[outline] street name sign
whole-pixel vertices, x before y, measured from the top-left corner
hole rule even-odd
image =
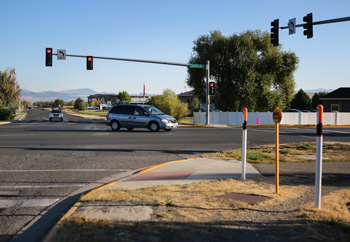
[[[205,65],[203,64],[190,64],[190,66],[188,67],[193,68],[205,68]]]

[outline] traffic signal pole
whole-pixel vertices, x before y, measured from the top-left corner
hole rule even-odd
[[[333,23],[341,22],[350,21],[350,17],[343,17],[345,18],[341,18],[326,20],[313,22],[312,25],[319,25]],[[304,26],[304,22],[303,24],[298,24],[294,26],[296,27],[302,27]],[[282,26],[284,27],[280,27],[280,29],[287,29],[290,27],[288,26]]]
[[[134,59],[122,58],[107,57],[93,56],[93,59],[100,59],[111,60],[124,61],[137,62],[146,63],[157,64],[172,65],[179,66],[190,67],[191,64],[180,63],[170,62],[159,61],[147,60]],[[66,54],[66,56],[71,57],[87,58],[89,56],[83,55],[76,55]],[[53,55],[57,55],[57,53],[53,53]],[[92,57],[91,55],[90,57]]]

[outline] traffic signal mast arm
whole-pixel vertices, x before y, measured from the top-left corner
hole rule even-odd
[[[159,61],[145,60],[133,59],[119,58],[107,57],[103,57],[93,56],[93,59],[98,59],[115,60],[122,61],[139,62],[146,63],[159,64],[170,65],[181,66],[190,67],[190,64],[181,63],[167,62]],[[66,54],[66,56],[71,57],[75,57],[86,58],[89,56],[79,55],[74,55]],[[53,53],[53,55],[57,55],[57,53]]]
[[[343,17],[345,18],[340,18],[328,20],[313,22],[312,25],[319,25],[333,23],[341,22],[350,21],[350,17]],[[303,24],[298,24],[294,27],[302,27],[304,26],[304,22]],[[287,29],[290,27],[288,26],[283,26],[285,27],[280,27],[280,29]]]

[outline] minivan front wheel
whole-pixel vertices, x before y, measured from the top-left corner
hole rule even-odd
[[[149,124],[149,127],[150,131],[155,132],[159,131],[160,128],[158,123],[154,122],[153,122]]]
[[[120,129],[120,125],[118,121],[113,121],[111,124],[111,129],[114,131],[118,131]]]

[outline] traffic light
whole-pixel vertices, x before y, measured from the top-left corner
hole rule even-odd
[[[93,70],[93,57],[91,56],[87,56],[87,70]]]
[[[273,44],[273,46],[278,46],[279,42],[279,19],[275,19],[272,23],[271,21],[271,27],[272,25],[271,32],[271,44]]]
[[[303,17],[303,21],[306,23],[303,25],[304,31],[304,35],[306,35],[308,39],[313,37],[313,20],[312,13],[311,13],[307,14],[307,15]]]
[[[209,95],[215,95],[215,82],[209,82]]]
[[[52,66],[52,48],[46,48],[46,53],[45,51],[46,55],[46,66]]]

